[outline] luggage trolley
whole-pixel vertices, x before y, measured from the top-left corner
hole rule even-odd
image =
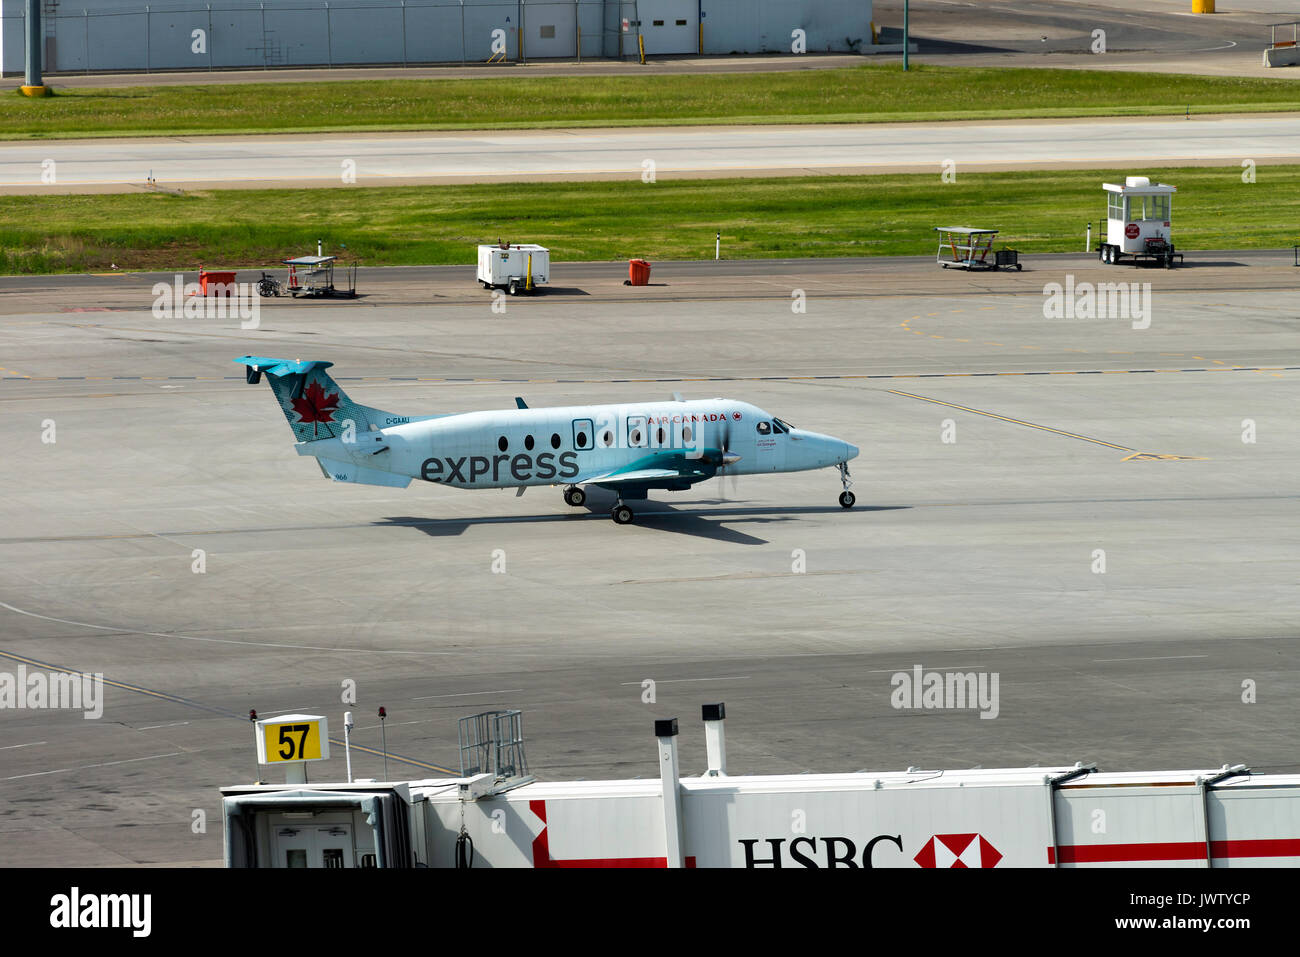
[[[993,243],[1000,230],[965,227],[934,227],[935,231],[941,233],[936,260],[943,268],[954,267],[968,269],[997,269],[1005,267],[1022,270],[1017,251],[1008,249],[992,250]]]
[[[299,257],[283,260],[283,264],[288,267],[288,277],[286,287],[292,297],[305,296],[315,296],[354,298],[356,294],[355,281],[356,265],[345,267],[348,280],[348,289],[336,289],[334,282],[334,264],[337,257],[318,255]]]

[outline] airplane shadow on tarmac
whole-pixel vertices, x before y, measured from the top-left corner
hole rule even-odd
[[[654,530],[747,545],[767,545],[769,541],[728,526],[735,525],[756,525],[796,521],[800,515],[861,513],[909,508],[911,506],[858,506],[848,513],[837,505],[792,507],[747,506],[741,503],[700,511],[680,509],[652,502],[647,509],[646,503],[632,503],[637,510],[634,525]],[[602,503],[566,511],[537,515],[491,516],[471,519],[459,518],[442,519],[410,516],[389,517],[371,524],[413,528],[432,537],[452,537],[460,535],[469,527],[479,525],[587,521],[601,521],[614,525]],[[709,499],[692,504],[711,505]]]

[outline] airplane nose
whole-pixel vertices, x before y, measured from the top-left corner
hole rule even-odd
[[[855,458],[859,455],[859,448],[847,442],[841,443],[844,447],[842,454],[843,458],[842,460],[847,462],[849,460]]]

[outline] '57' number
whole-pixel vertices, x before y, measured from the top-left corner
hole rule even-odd
[[[282,725],[279,729],[279,742],[281,746],[279,753],[281,759],[286,760],[302,759],[305,747],[306,738],[310,730],[310,724],[298,724],[296,725]],[[300,734],[295,750],[295,743],[291,734]]]

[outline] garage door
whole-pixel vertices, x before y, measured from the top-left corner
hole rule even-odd
[[[528,3],[524,5],[525,15],[525,40],[524,51],[527,58],[572,57],[576,55],[577,40],[576,27],[576,9],[572,3]]]
[[[647,55],[696,54],[699,49],[698,13],[698,0],[641,0],[637,5]]]

